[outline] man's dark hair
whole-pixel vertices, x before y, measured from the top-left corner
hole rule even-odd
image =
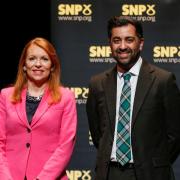
[[[108,37],[111,38],[112,33],[112,29],[116,27],[126,26],[126,25],[130,24],[134,26],[136,30],[137,35],[139,38],[143,38],[143,31],[142,24],[138,21],[127,16],[115,16],[111,18],[108,22],[108,27],[107,25],[108,31]]]

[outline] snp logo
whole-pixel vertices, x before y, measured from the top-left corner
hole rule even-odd
[[[90,46],[89,51],[89,56],[92,57],[110,57],[111,53],[111,50],[109,46]]]
[[[69,180],[91,180],[92,179],[91,176],[91,171],[89,170],[72,170],[68,171],[68,169],[66,172]]]
[[[89,49],[89,61],[93,63],[114,63],[115,61],[111,56],[112,53],[110,47],[108,46],[90,46]]]
[[[89,90],[89,88],[83,87],[71,87],[70,90],[74,92],[77,105],[78,104],[86,104],[87,99]]]
[[[150,4],[145,5],[143,4],[124,4],[122,7],[122,15],[129,15],[133,16],[134,15],[136,16],[141,15],[145,15],[145,14],[149,16],[154,16],[156,13],[155,8],[155,4],[150,5]]]
[[[162,57],[170,58],[175,57],[180,57],[180,46],[155,46],[153,50],[153,55],[155,58]]]
[[[58,15],[62,16],[67,15],[67,16],[70,15],[72,16],[77,15],[75,16],[79,15],[90,16],[92,13],[91,4],[60,4],[58,7]]]
[[[81,97],[86,98],[87,98],[89,90],[88,88],[82,87],[71,87],[70,89],[75,93],[75,97],[76,99]]]

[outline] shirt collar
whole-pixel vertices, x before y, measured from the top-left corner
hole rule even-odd
[[[139,74],[142,63],[142,59],[143,58],[139,57],[138,61],[133,65],[129,71],[129,73],[130,71],[133,76],[138,76]],[[122,74],[124,73],[118,72],[119,77],[122,77]]]

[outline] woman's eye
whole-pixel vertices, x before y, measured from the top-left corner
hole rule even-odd
[[[35,60],[35,58],[33,57],[29,57],[31,58],[27,58],[31,61]]]
[[[44,61],[48,61],[50,60],[46,57],[42,57],[42,60]]]

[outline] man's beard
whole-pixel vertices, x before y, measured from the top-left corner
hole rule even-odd
[[[138,61],[140,54],[140,50],[138,53],[137,51],[137,55],[136,53],[132,58],[131,56],[131,60],[130,58],[127,62],[123,62],[119,59],[123,59],[124,58],[120,58],[117,56],[113,56],[116,61],[118,65],[119,66],[123,68],[124,69],[129,69]],[[121,50],[122,49],[117,49],[116,52],[117,54],[122,53],[131,53],[133,52],[129,49]]]

